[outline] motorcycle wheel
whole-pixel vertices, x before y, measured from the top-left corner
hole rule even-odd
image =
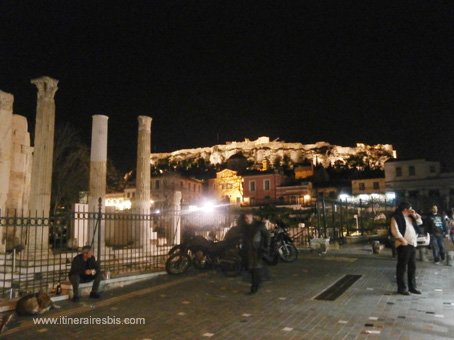
[[[171,275],[183,274],[184,273],[188,270],[191,264],[191,260],[189,256],[186,254],[178,253],[176,253],[172,255],[167,259],[165,267],[166,267],[166,272]]]
[[[287,262],[294,262],[297,258],[298,254],[298,250],[297,249],[292,243],[288,243],[284,242],[278,249],[279,255],[282,261]]]
[[[176,245],[174,246],[169,250],[168,255],[172,255],[177,253],[181,251],[180,246],[181,245]]]
[[[193,266],[198,269],[200,270],[204,270],[208,269],[208,261],[207,256],[202,252],[204,251],[199,250],[194,253],[193,262]]]
[[[224,275],[230,277],[232,277],[240,275],[242,270],[242,260],[240,256],[228,256],[224,258],[222,258],[220,264],[220,268]]]

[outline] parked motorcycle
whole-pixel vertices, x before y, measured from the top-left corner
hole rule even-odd
[[[275,228],[271,234],[271,239],[270,252],[263,258],[270,264],[277,264],[279,259],[285,262],[293,262],[297,259],[298,255],[298,251],[291,238],[288,233],[286,226],[282,223],[278,223]]]
[[[169,252],[170,256],[166,262],[166,271],[172,275],[185,273],[189,269],[191,265],[200,270],[209,269],[220,269],[226,276],[235,276],[240,274],[242,269],[242,260],[239,254],[239,250],[237,246],[238,239],[226,238],[222,241],[214,242],[198,235],[192,235],[185,238],[184,242],[172,248]]]

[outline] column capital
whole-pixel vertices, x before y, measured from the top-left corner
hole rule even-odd
[[[0,90],[0,108],[1,110],[12,111],[14,99],[14,96],[11,94]]]
[[[152,118],[148,116],[138,116],[139,130],[146,130],[151,131]]]
[[[37,87],[38,91],[38,98],[40,98],[53,99],[55,94],[58,89],[58,85],[57,87],[59,81],[53,78],[46,76],[44,76],[39,78],[33,79],[31,80],[31,84],[33,84]]]

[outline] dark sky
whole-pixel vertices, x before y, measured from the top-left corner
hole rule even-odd
[[[90,140],[91,114],[109,115],[109,155],[121,169],[135,167],[137,115],[153,116],[152,143],[154,151],[171,151],[179,148],[211,145],[228,140],[240,140],[264,135],[289,141],[308,143],[323,140],[342,145],[352,145],[357,142],[374,143],[392,143],[401,157],[427,157],[453,165],[454,119],[454,26],[454,1],[393,1],[265,1],[210,0],[202,1],[177,0],[109,1],[35,1],[1,0],[0,8],[0,89],[15,94],[14,112],[27,116],[32,124],[35,115],[36,91],[28,80],[41,75],[49,75],[60,80],[56,99],[58,123],[68,122],[77,127],[88,144]]]

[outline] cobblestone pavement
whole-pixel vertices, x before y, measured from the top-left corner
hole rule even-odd
[[[270,268],[271,280],[264,283],[258,293],[252,296],[246,295],[250,284],[243,278],[226,278],[214,271],[201,274],[192,273],[182,277],[163,276],[150,281],[106,292],[101,300],[82,299],[81,303],[61,302],[62,309],[49,312],[44,317],[57,317],[62,316],[88,318],[145,318],[146,325],[32,325],[32,318],[23,318],[3,335],[8,339],[52,339],[56,338],[113,339],[129,338],[134,339],[273,339],[449,339],[454,339],[454,267],[424,262],[417,262],[417,286],[423,291],[422,295],[401,296],[395,294],[395,261],[387,250],[382,255],[372,255],[367,248],[356,247],[337,251],[320,256],[306,252],[301,253],[296,263],[282,264]],[[346,274],[358,274],[362,277],[334,301],[321,301],[312,299]]]

